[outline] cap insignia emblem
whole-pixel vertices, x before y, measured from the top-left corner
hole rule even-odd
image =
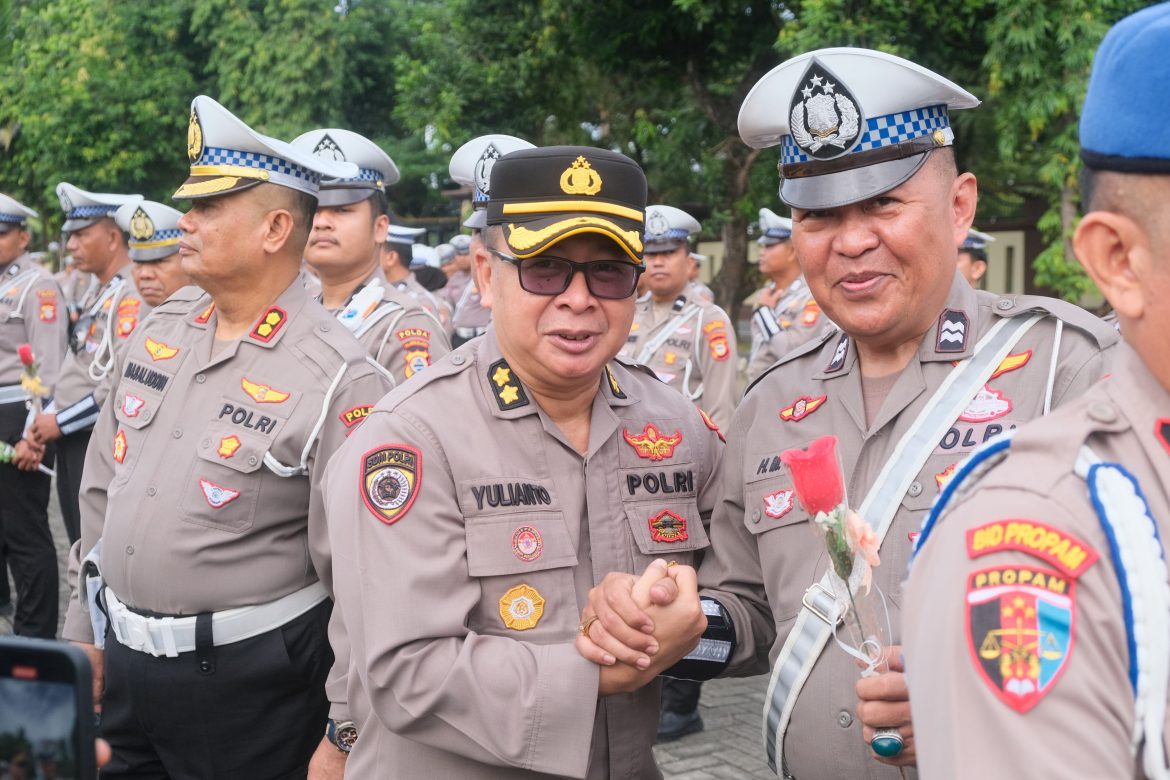
[[[203,137],[201,127],[197,113],[192,109],[189,121],[187,144],[187,151],[189,160],[193,163],[199,159],[201,155],[203,147]]]
[[[861,117],[857,103],[845,85],[814,59],[801,78],[800,87],[794,95],[790,113],[790,127],[793,139],[803,152],[816,159],[823,160],[835,158],[849,151],[860,137]]]
[[[62,192],[59,195],[59,200],[62,210],[67,214],[73,210],[73,206],[71,200],[66,193]]]
[[[149,239],[154,235],[155,231],[154,225],[148,214],[139,206],[134,213],[130,221],[130,231],[131,237],[137,240],[142,241]]]
[[[668,221],[661,211],[656,209],[648,212],[646,223],[646,231],[649,236],[659,236],[668,232],[669,228]]]
[[[317,157],[328,160],[345,162],[346,158],[339,145],[326,133],[312,150],[312,154]]]
[[[475,187],[484,199],[490,198],[490,175],[495,162],[501,156],[499,150],[490,142],[485,148],[474,168]]]
[[[595,195],[601,190],[602,180],[599,174],[591,166],[584,156],[579,156],[560,176],[560,186],[563,192],[572,195]]]

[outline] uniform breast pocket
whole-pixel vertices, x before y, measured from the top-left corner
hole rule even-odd
[[[241,533],[250,529],[254,522],[263,476],[258,473],[270,443],[266,438],[222,423],[216,423],[208,427],[200,444],[183,488],[179,508],[182,519],[187,522],[234,533]]]
[[[114,477],[110,485],[111,492],[126,482],[133,473],[143,452],[162,397],[156,393],[134,388],[119,387],[106,402],[114,405],[114,413],[117,423],[113,440],[109,442],[101,442],[100,446],[109,446],[114,463]]]
[[[746,482],[744,492],[744,527],[754,536],[770,604],[778,622],[795,616],[800,610],[802,597],[808,587],[819,578],[819,574],[827,564],[824,546],[820,537],[810,525],[808,516],[796,497],[787,470],[763,475],[753,475],[754,481]]]
[[[483,596],[477,610],[469,616],[468,628],[478,633],[513,636],[526,640],[563,641],[577,626],[580,614],[574,584],[574,568],[579,560],[563,514],[556,511],[535,511],[514,514],[467,517],[465,526],[468,574],[479,581]]]
[[[635,569],[638,574],[655,558],[665,558],[692,566],[696,560],[696,554],[710,545],[695,498],[664,501],[627,503],[625,507],[627,519],[637,550],[635,557]]]

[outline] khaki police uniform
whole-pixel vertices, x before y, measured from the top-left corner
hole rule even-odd
[[[448,300],[454,312],[453,317],[454,334],[456,339],[465,341],[483,333],[491,321],[491,311],[482,305],[479,290],[471,273],[460,271],[453,275],[445,290],[450,289]]]
[[[0,271],[0,439],[13,446],[23,438],[29,419],[29,397],[20,384],[25,370],[18,356],[18,348],[26,343],[32,346],[39,378],[50,393],[56,383],[66,348],[68,318],[61,290],[50,274],[27,254],[20,255]],[[11,464],[0,467],[0,539],[5,547],[8,566],[0,567],[0,577],[7,579],[7,568],[11,567],[17,590],[13,627],[15,634],[51,638],[56,635],[58,611],[58,580],[56,552],[47,521],[51,478],[44,473],[21,471]],[[50,445],[42,462],[52,468],[55,446]]]
[[[707,543],[704,525],[715,499],[712,479],[722,444],[691,404],[652,378],[615,360],[599,378],[587,455],[579,455],[539,408],[503,359],[491,328],[484,338],[459,349],[383,400],[333,459],[326,487],[337,602],[352,648],[348,695],[360,733],[346,770],[358,777],[534,778],[538,777],[659,778],[650,750],[658,711],[658,685],[597,701],[598,668],[577,655],[573,642],[588,592],[609,571],[639,573],[657,556],[688,563]]]
[[[797,278],[784,292],[773,308],[759,307],[753,312],[751,323],[752,346],[747,369],[748,382],[754,381],[779,359],[795,348],[807,342],[821,337],[835,328],[832,322],[822,313],[802,275]],[[756,293],[757,298],[761,292],[774,290],[774,285],[769,285]]]
[[[1043,413],[1049,372],[1055,364],[1050,401],[1056,407],[1078,396],[1108,370],[1102,351],[1116,342],[1114,331],[1072,304],[1031,296],[997,296],[972,289],[957,272],[943,312],[923,340],[916,356],[897,377],[872,421],[867,422],[864,386],[853,340],[844,334],[829,335],[790,354],[749,388],[732,424],[724,467],[723,498],[712,519],[712,545],[699,569],[702,594],[718,600],[730,614],[736,633],[731,675],[757,674],[775,661],[802,606],[802,597],[828,568],[822,541],[808,526],[810,518],[794,498],[792,477],[779,460],[780,451],[803,447],[822,435],[836,435],[850,506],[859,507],[896,446],[957,361],[970,357],[976,344],[998,320],[1037,311],[1049,314],[1027,331],[935,447],[903,497],[881,549],[881,564],[874,572],[874,582],[886,595],[894,645],[899,643],[904,601],[899,586],[909,558],[912,540],[934,498],[966,453],[995,436]],[[795,705],[783,748],[788,771],[795,778],[894,778],[899,771],[875,761],[855,719],[857,668],[849,655],[829,646],[819,657]],[[1057,316],[1065,322],[1057,339]]]
[[[655,303],[649,294],[638,300],[629,338],[621,354],[651,368],[661,381],[681,392],[687,398],[697,404],[722,428],[729,424],[735,404],[737,360],[736,336],[729,317],[717,306],[692,297],[690,287],[673,302]]]
[[[1122,589],[1117,568],[1085,477],[1077,472],[1077,458],[1085,444],[1103,461],[1121,464],[1135,477],[1163,541],[1170,532],[1170,423],[1166,419],[1170,396],[1128,346],[1122,346],[1109,377],[1073,403],[1023,428],[1014,438],[1006,458],[982,476],[963,483],[915,559],[905,593],[904,638],[919,764],[925,776],[990,777],[1016,774],[1051,777],[1142,777],[1131,746],[1135,716]]]

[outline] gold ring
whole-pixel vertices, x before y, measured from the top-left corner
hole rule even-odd
[[[596,623],[599,619],[598,615],[594,615],[585,620],[579,627],[579,634],[585,638],[589,638],[589,630],[595,621]]]
[[[669,568],[678,566],[678,562],[674,560],[668,561],[667,568]]]

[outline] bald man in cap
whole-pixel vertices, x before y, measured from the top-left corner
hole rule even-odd
[[[493,308],[493,323],[482,337],[455,350],[421,376],[383,399],[330,464],[326,485],[339,608],[353,646],[349,699],[364,702],[346,772],[355,777],[420,777],[516,780],[543,778],[660,778],[651,751],[658,707],[657,685],[635,690],[623,669],[600,670],[573,649],[581,603],[589,589],[606,570],[641,571],[659,555],[679,562],[677,580],[693,592],[692,556],[705,546],[704,518],[712,507],[720,439],[691,403],[638,368],[614,359],[628,332],[641,262],[645,177],[634,161],[610,151],[583,147],[553,147],[512,152],[494,164],[483,249],[476,255],[485,304]],[[703,622],[696,602],[667,608],[658,619],[676,628],[682,644],[693,645]]]
[[[100,414],[85,466],[82,538],[72,551],[83,577],[71,596],[63,636],[84,646],[93,664],[103,712],[101,734],[113,747],[113,761],[102,770],[107,776],[303,776],[328,724],[324,681],[333,659],[326,636],[331,572],[319,484],[327,458],[363,418],[353,412],[370,407],[391,384],[349,332],[311,298],[298,277],[321,178],[353,178],[357,166],[323,159],[255,132],[213,99],[199,95],[193,102],[186,142],[191,174],[174,196],[194,203],[179,221],[181,266],[195,282],[158,307],[115,357],[113,392]]]
[[[792,241],[792,221],[762,207],[759,212],[759,267],[761,274],[771,279],[769,284],[754,294],[754,308],[751,322],[752,346],[747,369],[747,380],[752,382],[788,352],[806,342],[824,335],[835,326],[823,315],[803,277]]]
[[[113,354],[150,310],[133,284],[126,235],[112,217],[120,206],[141,201],[142,196],[86,192],[65,181],[57,185],[57,194],[66,218],[62,230],[70,235],[66,246],[79,270],[93,275],[96,280],[78,303],[79,319],[74,326],[68,352],[63,363],[52,403],[37,415],[30,430],[31,438],[41,444],[57,442],[57,493],[69,542],[76,543],[80,533],[79,495],[83,465],[93,426],[106,397],[107,385],[104,380],[113,367]]]
[[[129,236],[128,253],[132,263],[132,277],[144,301],[151,307],[157,307],[179,289],[194,284],[182,267],[179,252],[180,230],[178,224],[183,214],[167,205],[151,201],[122,205],[115,214],[115,220],[121,229]]]
[[[995,241],[994,237],[973,229],[968,232],[959,249],[958,270],[966,278],[973,287],[980,287],[980,281],[986,273],[988,265],[987,254],[987,245]]]
[[[735,332],[727,315],[722,309],[696,295],[690,280],[691,260],[689,240],[701,230],[699,222],[681,209],[664,205],[647,206],[645,235],[646,272],[648,293],[638,300],[635,317],[623,355],[651,368],[660,380],[674,388],[700,407],[721,427],[729,424],[735,404],[738,357]]]
[[[922,774],[962,779],[1027,775],[1032,777],[1167,778],[1168,643],[1170,639],[1170,587],[1165,546],[1170,528],[1170,352],[1166,298],[1170,291],[1170,147],[1164,126],[1151,132],[1148,111],[1170,87],[1170,8],[1163,4],[1122,19],[1106,36],[1095,56],[1080,121],[1083,216],[1073,239],[1076,256],[1117,313],[1124,339],[1110,376],[1079,399],[967,460],[938,502],[922,532],[906,588],[905,650]]]
[[[782,198],[792,209],[794,246],[814,297],[839,330],[791,352],[750,386],[729,430],[723,496],[712,519],[712,544],[699,570],[707,614],[725,616],[734,631],[724,653],[691,661],[693,676],[755,674],[773,667],[765,708],[765,755],[777,772],[799,778],[895,778],[914,762],[916,745],[901,662],[902,578],[915,535],[931,504],[964,456],[982,443],[1079,396],[1109,369],[1105,351],[1117,342],[1111,328],[1072,304],[1033,296],[997,296],[973,289],[956,270],[957,249],[974,216],[978,192],[973,175],[957,172],[948,112],[978,105],[973,95],[939,75],[898,57],[871,50],[844,48],[805,53],[778,66],[753,87],[740,111],[739,133],[750,146],[781,145]],[[828,434],[835,437],[850,505],[875,532],[868,542],[881,548],[873,582],[884,595],[891,631],[878,633],[887,663],[863,679],[853,658],[830,641],[850,595],[831,590],[825,543],[809,526],[814,515],[796,500],[794,476],[778,455],[799,452]],[[611,604],[628,585],[617,578],[592,601],[609,629]],[[643,632],[624,627],[628,648],[610,648],[615,657],[646,646]],[[641,610],[629,610],[629,625],[642,625]]]
[[[40,383],[50,395],[58,377],[66,348],[68,319],[63,309],[62,292],[49,273],[26,254],[30,238],[27,221],[38,214],[7,195],[0,194],[0,389],[0,439],[16,448],[11,463],[0,465],[0,541],[6,549],[7,566],[0,564],[0,577],[7,581],[10,566],[16,587],[16,601],[12,628],[17,635],[51,638],[56,635],[58,614],[58,572],[56,554],[48,522],[50,476],[37,468],[43,463],[52,467],[54,450],[30,441],[26,429],[35,403],[21,380],[27,375],[17,351],[24,344],[31,346]]]
[[[361,169],[357,177],[345,179],[329,179],[322,181],[305,258],[322,282],[318,299],[363,345],[371,355],[399,384],[422,370],[451,349],[440,321],[413,298],[387,282],[379,263],[382,243],[389,226],[385,188],[399,180],[399,172],[391,157],[371,141],[352,131],[337,128],[314,130],[295,138],[292,145],[325,159],[351,161]]]

